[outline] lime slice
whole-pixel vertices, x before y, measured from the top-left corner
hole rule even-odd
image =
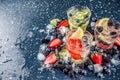
[[[76,25],[74,25],[72,21],[75,19],[71,18],[69,21],[70,27],[71,29],[79,27]]]
[[[84,32],[82,28],[81,27],[77,27],[79,28],[74,32],[70,38],[75,39],[82,39],[83,35],[84,37]]]
[[[70,57],[70,56],[66,48],[64,46],[60,52],[59,51],[60,56],[60,60],[61,59],[65,60],[66,57]]]
[[[81,25],[83,26],[78,26],[76,23],[76,25],[71,23],[73,22],[69,20],[70,27],[71,31],[73,29],[77,29],[75,28],[81,27],[85,33],[85,31],[87,26],[89,22],[90,21],[86,22],[86,24]]]
[[[81,26],[81,27],[85,33],[87,27],[89,23],[89,19],[87,22],[86,20],[86,23]]]
[[[71,18],[70,20],[69,18],[70,29],[77,29],[75,28],[81,27],[85,33],[86,29],[87,25],[88,27],[89,21],[89,20],[84,23],[85,24],[79,23],[80,24],[83,24],[79,26],[77,25],[79,24],[75,22],[72,20],[75,20],[75,18]]]
[[[54,25],[52,26],[57,26],[57,23],[60,22],[60,19],[56,18],[54,20],[53,18],[50,22],[50,24]]]

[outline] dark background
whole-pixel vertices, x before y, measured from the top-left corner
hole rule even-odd
[[[120,21],[120,0],[0,0],[0,80],[72,80],[72,79],[63,74],[61,71],[54,69],[43,69],[41,62],[37,60],[37,55],[39,51],[40,42],[40,38],[44,37],[45,35],[43,31],[44,30],[46,26],[52,18],[61,18],[59,19],[67,18],[66,11],[69,7],[73,6],[78,4],[83,6],[83,5],[87,6],[91,9],[92,13],[92,17],[91,18],[92,20],[101,18],[102,17],[109,17]],[[106,76],[105,80],[120,80],[119,73],[120,70],[118,66],[117,66],[115,70],[113,70],[112,75],[108,76]],[[86,76],[88,77],[83,77],[83,80],[100,80],[102,79],[95,78],[93,75],[92,77]]]

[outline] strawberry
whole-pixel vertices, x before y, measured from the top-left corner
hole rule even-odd
[[[69,25],[68,20],[62,20],[57,26],[57,28],[60,28],[61,26],[68,27]]]
[[[111,45],[105,45],[102,43],[97,43],[97,47],[98,46],[104,49],[110,49],[111,47]]]
[[[101,64],[102,62],[102,54],[98,52],[99,53],[93,53],[91,56],[92,61],[97,64]]]
[[[59,38],[54,38],[53,41],[52,39],[48,45],[49,48],[54,48],[60,46],[62,42]]]
[[[78,39],[69,39],[69,42],[68,42],[71,46],[76,47],[77,47],[81,48],[82,46],[82,44],[80,40]]]
[[[76,50],[75,48],[71,49],[71,46],[68,45],[68,43],[66,43],[66,47],[69,52],[69,53],[71,56],[73,58],[77,60],[77,59],[81,59],[82,58],[80,54],[80,50]]]
[[[119,37],[115,40],[115,44],[119,46],[120,46],[120,36],[117,36]]]
[[[67,44],[66,42],[66,47],[70,54],[72,58],[77,59],[75,60],[79,59],[83,58],[82,57],[80,53],[81,52],[83,52],[81,50],[82,46],[81,41],[79,39],[75,39],[69,38],[72,34],[72,33],[76,31],[72,30],[67,34],[66,38],[67,42],[66,40]]]
[[[45,65],[50,64],[54,64],[57,60],[57,59],[54,53],[51,52],[46,58],[44,62]]]

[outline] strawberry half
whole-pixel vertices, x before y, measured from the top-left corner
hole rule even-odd
[[[62,42],[59,38],[54,38],[53,41],[52,39],[48,45],[49,48],[54,48],[60,46]]]
[[[119,37],[115,40],[115,44],[119,46],[120,46],[120,36],[117,36]]]
[[[101,64],[102,62],[102,54],[100,53],[93,53],[91,56],[92,61],[97,64]]]
[[[69,25],[68,20],[62,20],[57,26],[57,28],[60,28],[61,26],[68,27]]]
[[[81,59],[82,58],[80,54],[80,50],[77,50],[73,48],[74,49],[71,49],[71,45],[70,47],[68,43],[66,43],[66,47],[69,52],[69,53],[71,56],[73,58],[77,60],[77,59]]]
[[[46,58],[44,62],[45,65],[50,64],[54,64],[57,60],[57,59],[54,53],[51,52]]]

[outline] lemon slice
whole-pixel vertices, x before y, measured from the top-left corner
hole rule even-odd
[[[102,18],[98,20],[96,24],[96,26],[102,26],[100,25],[104,26],[108,26],[107,25],[109,18]]]
[[[55,25],[53,26],[57,26],[57,23],[60,22],[60,19],[56,18],[54,20],[53,18],[50,22],[50,24]]]
[[[106,35],[109,34],[108,28],[108,24],[109,18],[102,18],[98,20],[95,25],[97,27],[103,27],[103,29],[102,33]],[[99,36],[101,40],[106,41],[106,37],[102,35],[99,35]]]
[[[96,23],[95,26],[99,26],[97,27],[102,26],[103,26],[103,27],[106,31],[107,29],[109,18],[103,18],[99,19]]]
[[[83,35],[84,37],[84,32],[82,28],[78,27],[78,29],[74,32],[70,38],[75,39],[82,39]]]

